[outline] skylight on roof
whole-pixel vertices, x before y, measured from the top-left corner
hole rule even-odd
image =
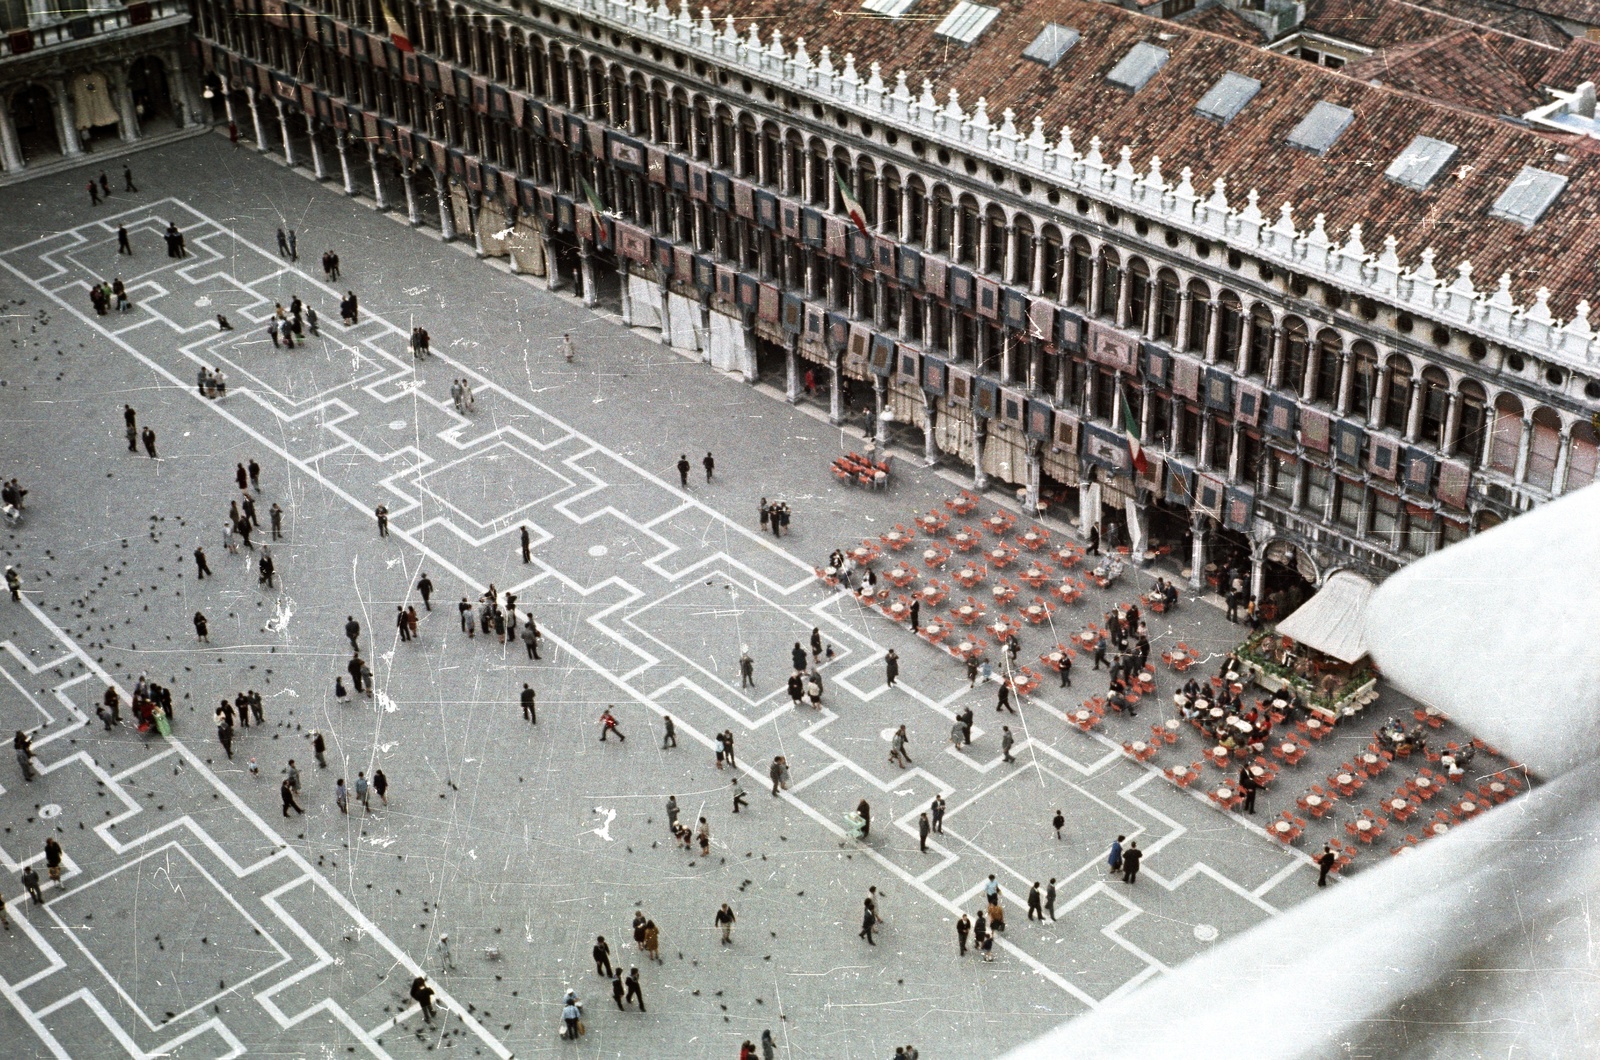
[[[1525,166],[1489,210],[1492,216],[1530,227],[1538,222],[1568,183],[1565,176]]]
[[[1447,142],[1419,135],[1410,144],[1391,164],[1385,171],[1385,176],[1389,179],[1417,191],[1426,190],[1438,176],[1454,159],[1458,152],[1457,146]]]
[[[870,12],[892,18],[899,18],[906,14],[914,5],[917,0],[864,0],[862,7]]]
[[[1079,31],[1054,23],[1048,23],[1022,54],[1024,58],[1039,62],[1049,69],[1053,69],[1065,55],[1080,39]]]
[[[1288,142],[1319,155],[1326,153],[1353,121],[1355,116],[1353,110],[1320,100],[1288,135]]]
[[[1164,66],[1171,56],[1167,50],[1145,42],[1141,42],[1133,46],[1106,76],[1108,81],[1136,93]]]
[[[1226,125],[1252,100],[1262,87],[1262,82],[1230,71],[1224,74],[1201,99],[1195,109],[1202,115],[1216,120]]]
[[[935,34],[962,44],[971,44],[999,14],[999,9],[965,0],[961,0],[935,29]]]

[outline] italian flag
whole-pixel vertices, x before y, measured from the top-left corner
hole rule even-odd
[[[579,174],[579,180],[586,199],[597,219],[606,215],[606,208],[593,187],[586,178]]]
[[[869,235],[864,213],[859,203],[854,197],[839,173],[835,170],[836,182],[848,216],[863,235]]]
[[[398,50],[404,53],[414,53],[414,47],[404,31],[403,23],[398,20],[389,9],[387,2],[380,0],[379,9],[379,15],[385,24],[383,28],[387,33],[390,40]]]
[[[1124,389],[1122,402],[1124,425],[1124,432],[1132,461],[1136,474],[1143,475],[1148,471],[1149,463],[1142,447],[1138,426],[1128,393]]]

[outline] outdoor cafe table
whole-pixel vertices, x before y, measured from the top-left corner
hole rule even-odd
[[[1086,709],[1080,709],[1071,716],[1079,723],[1087,723],[1093,717],[1092,712]]]
[[[1039,616],[1045,614],[1045,609],[1041,606],[1037,604],[1032,604],[1025,609],[1025,613],[1030,616]]]
[[[1311,808],[1320,807],[1323,803],[1323,797],[1312,794],[1305,797],[1306,805]]]
[[[985,525],[993,532],[1001,532],[1007,528],[1009,524],[1005,518],[997,514],[991,516],[984,520]]]
[[[890,605],[888,609],[896,618],[906,613],[909,609],[903,604],[897,601]]]
[[[871,558],[872,554],[870,550],[865,547],[859,546],[850,550],[850,556],[859,563],[865,563]]]
[[[1147,749],[1147,745],[1141,741],[1136,741],[1131,744],[1132,748],[1136,753],[1145,751]]]
[[[1435,835],[1443,835],[1449,830],[1449,826],[1443,822],[1436,822],[1428,828]]]
[[[1273,825],[1274,830],[1281,834],[1287,834],[1293,827],[1291,823],[1287,821],[1280,820]]]
[[[1187,660],[1188,658],[1187,654],[1181,651],[1173,651],[1170,656],[1173,663],[1181,663]]]
[[[1378,755],[1368,752],[1361,755],[1361,761],[1367,765],[1377,765],[1381,760]]]
[[[1476,812],[1478,808],[1476,804],[1469,800],[1464,800],[1459,804],[1459,808],[1463,814],[1470,815]]]
[[[1214,708],[1209,711],[1209,716],[1213,719],[1221,719],[1225,713],[1221,708]]]
[[[1414,781],[1416,788],[1423,790],[1430,790],[1432,787],[1432,782],[1426,777],[1419,777]]]
[[[952,541],[959,545],[967,544],[973,540],[973,536],[963,531],[959,531],[952,536]]]
[[[1307,719],[1306,726],[1309,731],[1315,733],[1323,728],[1323,723],[1319,720],[1315,718]]]
[[[1340,773],[1335,779],[1337,784],[1341,786],[1349,786],[1354,783],[1354,777],[1348,773]]]
[[[1374,826],[1372,821],[1366,818],[1362,818],[1356,821],[1356,825],[1357,829],[1363,832],[1371,831]]]
[[[1298,746],[1291,742],[1286,742],[1281,745],[1281,750],[1284,755],[1292,755],[1298,750]]]
[[[899,543],[903,541],[908,540],[908,536],[898,531],[890,530],[884,536],[885,540],[891,543]]]
[[[1391,811],[1397,812],[1404,811],[1410,805],[1407,800],[1400,798],[1391,799],[1388,805]]]
[[[1489,784],[1489,788],[1491,792],[1497,795],[1502,794],[1507,790],[1506,785],[1498,781],[1494,781]]]
[[[1164,726],[1171,732],[1177,732],[1180,727],[1180,723],[1175,719],[1169,719],[1164,722]]]
[[[1029,530],[1023,534],[1021,539],[1028,544],[1031,545],[1044,540],[1044,536],[1035,531]]]
[[[968,604],[963,604],[956,609],[957,613],[963,617],[968,617],[976,613],[976,608]]]

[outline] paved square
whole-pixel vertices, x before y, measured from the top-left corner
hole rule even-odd
[[[962,481],[903,458],[892,490],[869,494],[837,485],[827,470],[840,434],[762,392],[666,352],[654,341],[211,136],[155,149],[146,191],[103,214],[47,206],[22,185],[0,189],[0,332],[13,356],[0,369],[5,468],[31,490],[26,521],[0,542],[25,582],[23,602],[0,601],[0,711],[9,726],[31,730],[41,776],[4,780],[6,869],[40,863],[46,834],[67,847],[69,889],[40,914],[13,880],[5,895],[18,929],[0,939],[11,1056],[419,1055],[444,1047],[500,1057],[553,1054],[562,993],[573,987],[587,1000],[585,1055],[726,1056],[771,1028],[783,1057],[882,1058],[909,1040],[933,1056],[993,1056],[1314,894],[1314,869],[1259,828],[1353,749],[1333,738],[1262,796],[1262,818],[1228,815],[1160,774],[1203,751],[1192,730],[1144,764],[1121,750],[1164,718],[1177,675],[1160,666],[1149,710],[1081,731],[1064,718],[1105,685],[1091,670],[1021,697],[1016,721],[947,654],[810,576],[826,554],[943,503]],[[1004,881],[1011,917],[993,965],[956,957],[953,925],[991,871]],[[255,504],[278,570],[271,587],[258,578],[260,552],[226,553],[218,527],[238,493],[233,466],[257,461]],[[92,712],[111,688],[125,705],[140,676],[173,690],[173,738],[102,727]],[[540,622],[541,658],[459,622],[492,583]],[[1239,638],[1210,604],[1187,597],[1175,613],[1150,617],[1153,643],[1187,640],[1210,659]],[[818,626],[833,647],[822,711],[787,709],[789,650]],[[1153,574],[1131,571],[1127,584],[1022,632],[1023,661],[1147,586]],[[642,974],[649,1012],[612,1009],[588,956],[596,934]],[[324,332],[294,351],[273,351],[258,321],[297,294],[321,314]],[[82,283],[108,269],[149,285],[130,314],[94,315]],[[1150,852],[1137,887],[1109,879],[1098,867],[1114,834],[1138,835]],[[247,688],[261,694],[265,717],[221,748],[213,713]],[[676,847],[665,823],[669,794],[685,822],[708,819],[711,854]],[[376,694],[342,697],[352,615]],[[1016,896],[1056,875],[1058,921],[1030,925]],[[789,536],[773,540],[753,518],[761,496],[787,498],[796,512]],[[292,205],[305,263],[287,263],[270,249],[282,218],[270,204]],[[866,889],[876,886],[888,924],[877,948],[855,937]],[[160,460],[126,451],[122,405],[159,434]],[[938,794],[950,808],[945,835],[918,851],[916,817]],[[385,772],[388,798],[337,806],[334,788]],[[678,485],[677,454],[716,453],[717,480]],[[191,259],[168,264],[154,235],[171,219],[188,233]],[[231,386],[221,401],[195,393],[197,365],[222,364]],[[406,992],[419,974],[433,985],[441,1018],[428,1026]],[[661,965],[632,943],[636,910],[658,925]],[[710,736],[733,729],[740,771],[716,770]],[[977,715],[972,747],[948,747],[952,716],[969,705]],[[314,270],[318,246],[340,250],[345,275],[336,289]],[[404,351],[414,323],[433,333],[435,357],[418,365]],[[346,289],[360,292],[362,324],[340,328],[335,305]],[[119,219],[136,234],[134,260],[106,258]],[[452,378],[472,379],[477,411],[457,413],[447,389]],[[888,735],[905,724],[914,766],[888,764]],[[732,945],[722,946],[711,917],[724,901],[739,915]],[[874,813],[870,839],[853,839],[845,818],[865,799]],[[393,616],[408,604],[419,610],[417,639],[401,641]],[[1000,762],[1000,724],[1019,729],[1018,765]],[[740,646],[756,660],[757,691],[738,689]],[[609,705],[628,739],[601,742],[598,715]],[[554,336],[582,334],[582,363],[565,364]],[[301,781],[297,813],[279,797],[292,758]],[[771,796],[768,764],[787,759],[789,790]],[[883,652],[900,653],[900,686],[884,688]],[[538,724],[521,716],[523,684],[537,690]],[[533,552],[524,564],[515,527],[534,525]],[[227,190],[242,180],[258,194],[243,208]],[[379,502],[395,514],[382,539],[372,517]],[[213,576],[197,581],[194,548],[205,548]],[[1069,818],[1062,842],[1048,828],[1057,807]],[[266,532],[270,504],[284,519],[281,538]],[[731,813],[736,777],[751,805]],[[1330,820],[1300,845],[1336,834]]]

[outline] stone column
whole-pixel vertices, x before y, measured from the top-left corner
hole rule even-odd
[[[441,171],[434,171],[436,186],[441,232],[445,241],[455,240],[456,231],[451,210],[449,185]],[[550,264],[548,272],[553,279],[556,272],[553,258],[549,258]],[[345,155],[341,149],[341,160]]]
[[[589,242],[585,241],[580,244],[580,263],[583,287],[582,296],[582,303],[585,307],[592,308],[597,305],[598,301],[596,286],[596,274],[593,255]],[[479,255],[482,255],[481,242],[478,246]]]
[[[1089,314],[1092,318],[1098,316],[1103,312],[1102,295],[1104,264],[1102,255],[1096,253],[1091,262],[1091,271],[1089,297],[1088,302]]]
[[[1126,327],[1129,323],[1133,276],[1130,268],[1125,268],[1120,271],[1117,296],[1117,304],[1115,308],[1115,322],[1118,327]]]
[[[1191,572],[1190,585],[1196,592],[1205,588],[1205,567],[1208,555],[1209,517],[1203,512],[1191,513],[1192,550],[1191,557]]]
[[[935,435],[937,412],[936,399],[928,391],[923,391],[924,431],[924,455],[927,465],[931,467],[937,464],[939,460],[939,451]]]
[[[258,95],[254,90],[247,89],[246,93],[250,108],[256,143],[257,151],[267,152],[267,147],[264,124],[261,116]]]
[[[843,408],[842,387],[843,379],[839,354],[830,354],[829,366],[830,380],[830,402],[829,423],[837,426],[843,423]]]
[[[1277,388],[1281,386],[1284,369],[1284,354],[1285,332],[1282,326],[1274,326],[1272,333],[1272,341],[1268,374],[1269,387]]]
[[[420,225],[421,220],[415,192],[413,172],[410,168],[402,168],[402,181],[406,202],[408,222],[413,227]]]
[[[1241,309],[1241,324],[1239,346],[1235,353],[1235,373],[1242,378],[1248,374],[1247,370],[1251,347],[1253,342],[1254,323],[1251,315]]]
[[[1004,228],[1004,246],[1003,251],[1002,282],[1009,284],[1015,282],[1019,252],[1016,226],[1008,224]]]
[[[304,116],[315,177],[319,181],[325,180],[327,176],[324,160],[317,137],[316,125],[313,116],[307,112]]]
[[[1251,596],[1257,603],[1258,608],[1261,606],[1265,574],[1264,564],[1265,560],[1265,545],[1253,542],[1251,551],[1252,557],[1252,567],[1250,585]]]
[[[785,350],[786,358],[786,400],[791,404],[797,404],[800,398],[801,384],[798,349],[799,337],[789,339]]]
[[[1029,287],[1030,294],[1035,297],[1043,296],[1044,257],[1045,239],[1036,234],[1032,238],[1032,272]]]
[[[120,136],[124,142],[132,143],[140,139],[141,135],[136,111],[127,79],[127,71],[119,66],[112,69],[111,86],[113,90],[119,116]]]
[[[987,423],[982,419],[974,416],[973,455],[974,472],[973,481],[973,489],[979,493],[986,489],[990,479],[983,468],[983,455],[987,437]]]
[[[1461,396],[1459,392],[1451,392],[1448,397],[1448,405],[1443,437],[1440,442],[1440,452],[1446,456],[1452,456],[1456,452],[1458,443],[1457,438],[1461,406]]]
[[[1154,341],[1157,337],[1159,318],[1160,289],[1156,280],[1153,278],[1146,281],[1146,302],[1145,319],[1141,323],[1141,328],[1146,340]]]
[[[659,343],[664,346],[671,347],[671,322],[670,289],[667,282],[664,278],[658,285],[658,290],[660,301],[660,326]]]
[[[1335,407],[1338,414],[1342,416],[1348,413],[1351,393],[1353,385],[1354,363],[1354,358],[1349,350],[1345,350],[1340,353],[1340,370],[1338,388]]]
[[[1566,492],[1566,483],[1572,438],[1570,425],[1561,432],[1558,453],[1550,492],[1552,497],[1560,496]]]
[[[344,194],[354,196],[357,192],[352,173],[348,156],[348,135],[340,130],[336,135],[336,147],[341,167]]]
[[[1384,368],[1376,373],[1375,390],[1368,412],[1368,425],[1370,429],[1377,429],[1382,422],[1384,416],[1391,384],[1391,370]]]
[[[1190,321],[1192,310],[1192,294],[1186,289],[1179,292],[1179,306],[1178,317],[1174,339],[1174,348],[1180,351],[1188,351],[1189,347],[1188,340]]]
[[[381,210],[386,210],[388,205],[383,185],[380,177],[376,147],[371,141],[367,141],[366,146],[368,163],[374,187],[374,195],[377,207]]]
[[[1522,419],[1522,427],[1519,439],[1518,451],[1514,475],[1514,481],[1520,484],[1526,481],[1527,470],[1531,445],[1532,421],[1529,416]]]
[[[6,172],[17,172],[25,169],[25,162],[22,156],[17,131],[9,106],[0,106],[0,162]]]
[[[482,208],[482,197],[481,193],[469,191],[467,195],[469,228],[473,235],[474,253],[476,257],[481,258],[486,256],[481,230]]]
[[[1208,363],[1216,363],[1219,358],[1220,318],[1220,304],[1218,300],[1213,299],[1208,302],[1208,315],[1205,345],[1205,358]]]
[[[1320,368],[1320,359],[1324,354],[1322,350],[1316,346],[1309,346],[1302,379],[1296,381],[1302,403],[1310,404],[1315,399],[1316,382]]]
[[[1214,427],[1214,418],[1202,409],[1201,416],[1197,462],[1198,469],[1204,471],[1212,470],[1211,455]]]
[[[290,135],[286,108],[281,100],[274,98],[283,148],[287,164],[292,168],[295,164],[292,142]]]
[[[879,447],[886,447],[889,441],[888,421],[884,415],[887,404],[886,381],[883,377],[874,375],[875,440]]]
[[[1038,513],[1041,471],[1040,452],[1041,444],[1036,441],[1028,441],[1025,450],[1025,485],[1024,503],[1030,517],[1036,517]]]
[[[1228,464],[1227,474],[1230,482],[1238,483],[1240,474],[1242,427],[1234,423],[1230,428]]]
[[[1420,433],[1420,429],[1423,398],[1425,387],[1420,376],[1415,376],[1412,380],[1405,429],[1405,437],[1408,442],[1416,442]]]
[[[64,81],[58,78],[50,83],[55,95],[57,118],[60,131],[60,139],[63,155],[69,157],[81,155],[83,151],[76,127],[74,109]]]

